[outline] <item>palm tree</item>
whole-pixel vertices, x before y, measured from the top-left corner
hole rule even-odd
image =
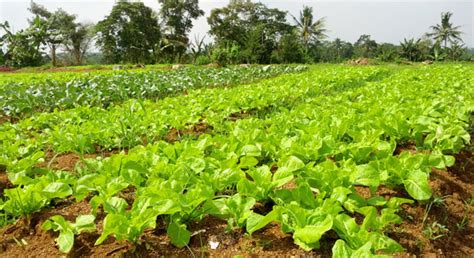
[[[421,54],[420,47],[421,39],[416,40],[412,38],[413,39],[408,40],[405,38],[403,42],[400,43],[401,53],[402,56],[406,58],[410,61],[419,61],[421,58]]]
[[[314,40],[315,41],[325,38],[327,30],[325,28],[325,17],[321,18],[314,21],[313,11],[313,7],[304,6],[302,11],[300,11],[299,19],[292,15],[292,16],[296,24],[303,42],[306,48],[307,49],[310,42]]]
[[[453,40],[457,40],[462,41],[460,37],[460,35],[463,33],[459,30],[460,26],[453,26],[453,25],[450,20],[452,16],[452,12],[441,13],[441,24],[437,24],[434,26],[429,27],[433,30],[433,32],[428,34],[428,35],[433,37],[436,41],[444,42],[444,48],[447,49],[447,43],[448,41],[453,42]]]

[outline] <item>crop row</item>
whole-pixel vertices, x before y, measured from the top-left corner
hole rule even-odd
[[[0,126],[1,137],[0,164],[5,164],[13,171],[20,171],[31,168],[46,152],[51,151],[58,154],[72,152],[81,154],[124,149],[128,149],[137,145],[149,143],[164,139],[172,129],[182,130],[199,123],[203,123],[217,130],[233,114],[248,110],[277,110],[281,108],[290,107],[301,101],[309,95],[315,95],[329,91],[336,91],[346,87],[354,87],[365,84],[365,80],[374,80],[388,72],[383,69],[377,69],[370,68],[353,70],[342,69],[328,73],[329,69],[315,72],[308,78],[295,74],[282,76],[275,79],[238,87],[195,90],[184,95],[161,99],[156,102],[131,100],[121,105],[112,106],[107,109],[96,107],[83,106],[63,111],[58,111],[50,113],[39,113],[27,119],[22,120],[16,124],[6,123]]]
[[[51,111],[58,109],[67,109],[84,105],[91,106],[106,107],[114,103],[121,102],[132,98],[137,99],[150,99],[155,100],[179,92],[184,92],[190,89],[205,87],[220,87],[252,82],[259,79],[271,77],[284,73],[298,72],[304,70],[305,66],[263,66],[241,67],[235,67],[215,69],[187,68],[171,71],[144,71],[122,72],[102,74],[80,75],[66,80],[62,78],[35,81],[26,76],[24,80],[7,81],[0,86],[0,104],[3,110],[3,115],[15,117],[30,115],[36,112]]]
[[[377,68],[344,68],[332,74],[325,71],[311,71],[296,75],[289,75],[258,84],[229,89],[198,90],[172,99],[185,98],[188,104],[204,102],[208,113],[199,110],[193,120],[170,125],[179,128],[203,120],[214,127],[213,135],[205,134],[196,139],[184,138],[171,144],[161,141],[129,150],[127,154],[119,154],[104,160],[87,159],[85,167],[78,167],[75,173],[41,170],[10,171],[10,178],[18,187],[6,190],[2,209],[6,215],[15,217],[28,214],[49,205],[54,200],[74,196],[77,201],[89,197],[93,213],[72,223],[56,216],[45,224],[45,229],[57,230],[69,240],[82,230],[95,230],[95,217],[103,211],[105,216],[99,244],[109,237],[137,242],[146,229],[155,228],[158,215],[167,222],[167,232],[174,246],[184,247],[192,237],[186,225],[207,216],[214,216],[228,220],[228,230],[243,228],[250,234],[272,222],[278,222],[284,232],[293,234],[294,242],[306,250],[317,249],[324,234],[332,229],[339,238],[333,247],[333,257],[367,256],[377,253],[390,253],[402,251],[402,247],[383,233],[386,228],[402,221],[396,213],[402,203],[413,203],[413,200],[394,197],[388,199],[375,194],[380,185],[403,186],[412,198],[419,201],[426,200],[431,196],[428,180],[432,167],[441,169],[453,164],[454,158],[448,155],[458,152],[469,140],[468,128],[474,106],[473,89],[470,79],[474,73],[470,68],[460,67],[434,67],[400,71],[391,75]],[[237,93],[240,100],[269,100],[258,106],[235,105],[229,99],[222,108],[211,107],[214,100]],[[258,117],[249,116],[235,121],[224,119],[240,110],[267,107],[272,103],[274,111]],[[15,125],[26,131],[41,124],[39,116]],[[395,156],[395,148],[413,143],[420,152],[415,154],[405,151]],[[130,187],[134,188],[136,197],[131,206],[120,193]],[[371,190],[372,196],[366,200],[356,192],[355,186],[364,186]],[[166,109],[166,104],[153,107],[137,109],[145,115],[155,110]],[[254,208],[257,202],[271,207],[270,211],[261,214]],[[68,251],[72,246],[70,241],[59,242],[61,250]],[[193,113],[183,107],[182,116]],[[363,216],[362,224],[355,221],[356,216]],[[364,78],[362,83],[352,75],[358,75]],[[257,92],[261,92],[260,98],[252,99]],[[83,117],[81,124],[86,123],[90,117]],[[131,108],[131,102],[122,106]]]

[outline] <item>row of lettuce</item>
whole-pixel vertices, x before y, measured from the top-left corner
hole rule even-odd
[[[172,243],[180,248],[186,246],[192,237],[187,225],[208,215],[228,220],[228,230],[244,227],[249,235],[273,222],[278,222],[283,232],[292,233],[295,243],[305,250],[318,249],[320,240],[326,232],[333,230],[339,238],[333,247],[333,257],[363,256],[399,252],[404,249],[383,232],[402,220],[397,214],[401,204],[427,200],[432,196],[428,181],[432,168],[442,169],[455,163],[453,156],[469,143],[469,127],[474,109],[473,68],[460,66],[439,66],[395,71],[384,68],[365,67],[361,68],[335,67],[282,76],[255,84],[227,89],[220,88],[189,91],[189,95],[163,99],[156,102],[132,101],[105,110],[97,107],[79,107],[65,111],[36,115],[17,124],[2,124],[2,162],[6,164],[10,179],[17,187],[5,190],[1,208],[3,214],[11,218],[25,216],[50,205],[55,201],[73,196],[78,202],[87,198],[93,209],[92,214],[79,216],[74,224],[57,215],[44,224],[44,229],[59,231],[58,246],[65,252],[71,250],[75,234],[95,229],[96,216],[104,211],[105,217],[98,245],[112,235],[118,240],[139,241],[145,230],[155,228],[158,216],[166,220],[167,231]],[[86,159],[84,167],[77,167],[74,173],[36,168],[46,151],[90,153],[103,148],[128,148],[128,154],[121,153],[106,159]],[[169,143],[161,140],[172,128],[183,129],[198,123],[208,124],[212,132],[199,136],[182,136],[179,142]],[[382,185],[390,187],[403,186],[412,199],[377,196],[376,189]],[[395,148],[413,143],[420,152],[415,153],[405,151],[395,155]],[[131,206],[121,193],[131,188],[135,190],[135,198]],[[370,188],[371,197],[363,198],[356,190],[356,185]],[[254,208],[257,203],[272,207],[269,212],[260,213]],[[248,114],[236,120],[228,118],[236,114]],[[363,223],[356,223],[356,216],[364,216]]]
[[[24,117],[39,112],[49,112],[57,109],[62,110],[84,105],[104,107],[130,99],[149,99],[156,100],[175,93],[184,92],[191,89],[206,87],[218,87],[234,85],[251,82],[285,73],[299,72],[305,70],[306,66],[283,66],[236,66],[224,68],[199,68],[187,67],[169,71],[155,71],[157,70],[106,72],[86,74],[70,74],[66,76],[33,78],[29,75],[11,80],[6,80],[0,84],[0,104],[3,108],[1,116],[18,117]]]
[[[16,172],[32,168],[45,153],[51,151],[58,154],[73,152],[83,154],[126,149],[164,139],[172,129],[183,130],[199,123],[204,123],[215,130],[227,134],[227,125],[233,115],[245,112],[265,115],[269,113],[291,108],[297,103],[304,101],[309,95],[314,96],[339,89],[364,85],[367,80],[376,80],[389,72],[384,69],[357,69],[347,70],[343,68],[336,70],[328,67],[308,76],[301,76],[297,74],[291,74],[258,83],[229,88],[202,89],[194,90],[185,95],[165,98],[155,102],[149,101],[132,100],[109,108],[82,106],[67,110],[48,113],[40,113],[14,124],[6,123],[0,126],[1,138],[0,163],[9,167],[9,171]]]

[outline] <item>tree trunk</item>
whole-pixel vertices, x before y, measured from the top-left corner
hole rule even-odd
[[[52,64],[53,67],[55,67],[57,63],[56,60],[56,45],[53,44],[51,47]]]
[[[80,50],[76,50],[74,51],[75,53],[76,65],[81,65],[82,63]]]

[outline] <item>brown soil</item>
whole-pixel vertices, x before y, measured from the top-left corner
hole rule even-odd
[[[366,58],[359,58],[354,60],[350,60],[347,62],[351,65],[368,65],[372,64],[372,61],[370,59]]]
[[[398,144],[396,147],[395,152],[394,150],[394,155],[399,155],[401,152],[406,151],[411,152],[409,153],[413,154],[417,152],[416,146],[414,142],[409,142],[402,144]]]
[[[236,121],[242,119],[246,119],[253,116],[258,117],[261,115],[264,115],[274,111],[274,107],[273,105],[269,105],[262,108],[254,108],[242,110],[230,114],[227,118],[227,120],[235,122]]]
[[[13,187],[13,185],[10,181],[6,172],[5,171],[4,169],[3,171],[1,166],[0,168],[0,196],[3,196],[3,193],[5,189],[8,189]]]
[[[319,250],[311,252],[305,252],[293,243],[292,235],[282,233],[278,224],[273,223],[261,230],[254,233],[251,237],[246,235],[240,230],[230,232],[226,232],[227,222],[213,217],[206,217],[202,221],[194,223],[190,225],[190,231],[194,233],[192,237],[188,248],[179,249],[170,244],[164,228],[158,229],[145,235],[143,239],[143,243],[134,250],[129,250],[125,252],[125,256],[141,257],[148,256],[156,257],[160,256],[171,257],[191,257],[195,256],[214,257],[233,257],[236,255],[242,255],[246,257],[277,257],[281,256],[288,257],[292,256],[305,257],[314,257],[323,255],[330,257],[330,250],[332,245],[325,245]],[[210,245],[210,241],[220,243],[216,249],[212,249]]]
[[[68,199],[57,204],[55,208],[47,209],[37,213],[31,214],[29,219],[24,218],[17,221],[17,223],[6,227],[0,230],[0,255],[4,255],[10,257],[23,257],[27,256],[44,257],[58,257],[63,254],[56,248],[54,240],[58,234],[51,231],[47,232],[41,229],[43,223],[52,216],[57,215],[61,215],[66,219],[72,221],[79,215],[90,214],[91,209],[87,201],[84,201],[76,203],[72,199]],[[23,241],[27,245],[21,244]],[[78,243],[75,247],[79,247]]]
[[[15,71],[15,69],[11,67],[4,66],[0,66],[0,72],[2,72],[6,73]]]
[[[233,113],[229,115],[228,120],[236,122],[235,121],[242,119],[249,118],[251,115],[252,117],[252,111],[242,110],[243,111]]]
[[[73,257],[84,256],[114,256],[137,257],[152,256],[191,257],[195,256],[230,257],[241,254],[246,257],[273,257],[280,256],[329,257],[336,237],[332,232],[327,233],[321,242],[321,249],[306,253],[295,245],[291,235],[282,233],[278,224],[273,223],[249,237],[240,230],[226,233],[227,222],[213,217],[206,217],[201,221],[189,224],[189,230],[193,233],[189,247],[180,249],[171,245],[166,234],[165,223],[159,219],[157,228],[146,232],[135,247],[124,241],[115,241],[112,237],[100,246],[93,246],[100,233],[102,222],[99,215],[98,224],[98,232],[82,234],[76,237],[74,248],[69,256]],[[405,247],[406,252],[395,255],[399,257],[421,256],[436,257],[474,257],[474,215],[473,211],[474,177],[474,161],[472,152],[465,151],[456,156],[457,163],[447,171],[433,170],[430,183],[435,196],[444,198],[443,204],[433,205],[427,216],[424,225],[423,221],[428,202],[403,205],[400,215],[404,220],[402,224],[388,229],[387,234]],[[29,221],[23,220],[0,230],[0,254],[13,257],[22,257],[26,254],[34,256],[58,257],[62,255],[55,246],[54,240],[58,234],[53,232],[45,232],[40,228],[42,223],[52,215],[60,214],[72,221],[77,215],[90,213],[90,205],[85,201],[77,203],[70,199],[57,204],[55,208],[48,209],[32,215]],[[392,189],[380,186],[377,190],[377,195],[389,197],[408,197],[407,193],[401,188]],[[431,239],[423,232],[429,225],[438,230],[442,224],[448,231],[440,231],[434,235],[438,239]],[[134,198],[134,188],[123,190],[121,196],[130,201]],[[256,212],[264,214],[269,210],[268,204],[259,204],[255,208]],[[370,198],[370,191],[364,187],[355,187],[364,198]],[[210,248],[210,241],[219,242],[217,249]],[[21,242],[23,238],[28,244],[23,246],[14,240]]]
[[[109,157],[114,154],[118,153],[118,151],[114,151],[110,152],[104,152],[92,154],[84,154],[82,159],[80,155],[74,153],[62,154],[58,155],[52,152],[47,152],[45,156],[45,161],[36,165],[41,168],[46,168],[48,167],[55,170],[72,171],[75,169],[76,165],[80,165],[83,159],[90,158],[95,158],[100,156],[103,157]]]
[[[209,125],[203,122],[200,122],[188,128],[183,130],[179,130],[175,128],[170,129],[170,130],[163,140],[165,140],[170,143],[176,142],[181,140],[182,137],[188,136],[197,137],[203,134],[208,134],[212,132],[213,128]]]
[[[159,223],[156,229],[146,231],[140,240],[139,244],[134,247],[125,241],[117,241],[112,238],[107,240],[102,244],[98,246],[93,245],[100,235],[102,221],[97,222],[99,232],[83,233],[76,237],[73,249],[69,255],[71,257],[87,256],[98,257],[110,256],[143,257],[167,256],[178,257],[193,257],[193,255],[219,257],[232,257],[237,254],[241,254],[247,257],[274,256],[297,256],[314,257],[318,255],[330,256],[330,251],[332,244],[323,244],[320,250],[312,252],[306,252],[298,248],[293,242],[291,235],[282,233],[278,224],[274,223],[261,230],[254,233],[252,237],[246,236],[242,230],[238,230],[231,232],[226,232],[227,222],[214,217],[206,217],[202,220],[191,224],[188,228],[193,234],[188,248],[175,248],[170,242],[163,222]],[[22,219],[15,224],[0,230],[0,255],[11,257],[24,257],[25,255],[39,257],[59,257],[63,255],[55,245],[55,239],[59,234],[51,231],[47,232],[41,229],[42,224],[50,217],[54,215],[61,215],[73,222],[78,215],[90,214],[91,208],[87,201],[76,203],[71,199],[60,203],[56,207],[32,214],[29,221]],[[218,248],[213,250],[210,246],[210,241],[219,242]],[[26,246],[20,243],[27,242]]]
[[[21,120],[17,117],[14,117],[8,116],[4,114],[0,114],[0,125],[4,124],[5,123],[9,123],[14,124],[20,121]]]
[[[431,180],[430,185],[433,191],[433,196],[437,198],[441,198],[445,201],[437,205],[433,204],[430,211],[426,216],[425,223],[423,222],[429,203],[418,203],[415,205],[402,205],[403,210],[400,215],[405,219],[401,225],[393,227],[389,235],[399,242],[407,249],[407,253],[399,256],[406,256],[410,255],[423,256],[462,257],[474,257],[474,161],[472,152],[463,151],[455,157],[457,161],[455,165],[447,171],[443,171],[434,169],[431,175]],[[430,228],[435,231],[430,239],[427,229]]]
[[[0,125],[4,123],[11,122],[12,122],[13,119],[9,116],[4,115],[0,115]]]

